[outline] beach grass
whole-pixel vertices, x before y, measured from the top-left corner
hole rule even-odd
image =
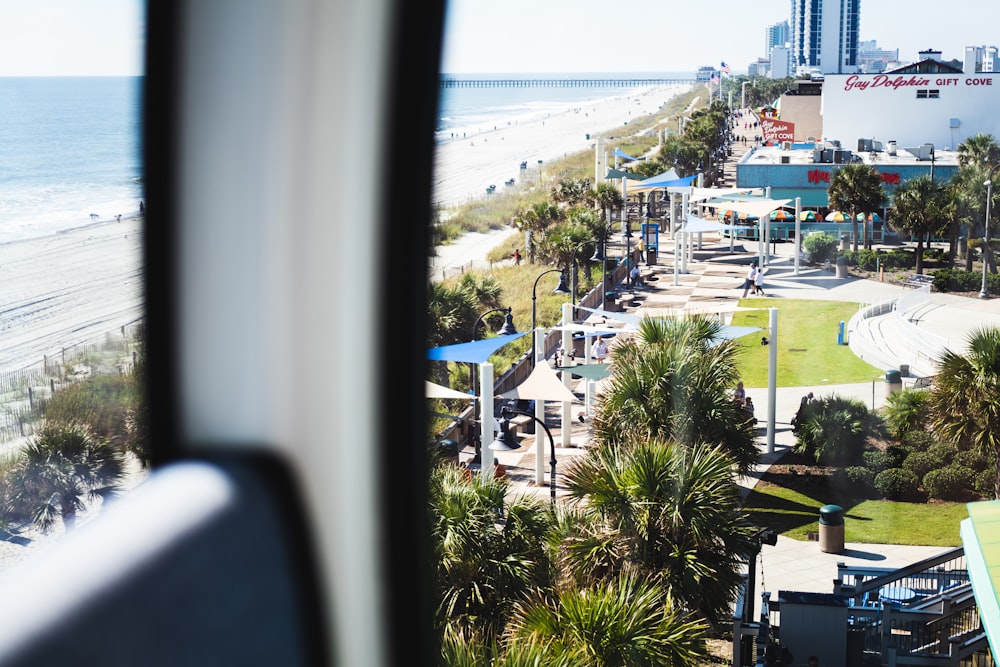
[[[731,325],[759,327],[763,330],[769,329],[769,308],[778,309],[777,387],[796,386],[821,387],[825,385],[857,383],[882,379],[883,371],[858,358],[847,345],[837,345],[840,322],[847,323],[858,308],[858,304],[845,302],[781,299],[764,298],[740,299],[739,306],[750,310],[736,311]],[[761,345],[760,340],[766,331],[757,334],[749,335],[738,340],[742,351],[738,362],[741,379],[747,387],[767,387],[770,347]]]

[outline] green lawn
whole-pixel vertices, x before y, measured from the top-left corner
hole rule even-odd
[[[860,543],[893,544],[935,546],[961,546],[959,523],[969,517],[966,503],[911,503],[882,500],[850,500],[829,491],[824,479],[815,475],[811,484],[806,476],[799,474],[794,482],[783,480],[801,490],[778,484],[760,481],[750,493],[745,505],[756,525],[772,529],[792,539],[807,540],[808,534],[818,532],[819,508],[827,504],[839,505],[845,509],[845,541]],[[779,472],[774,476],[784,478],[790,476]],[[777,463],[773,468],[780,470],[784,467]]]
[[[760,310],[739,311],[734,314],[732,324],[738,326],[753,326],[765,329],[769,327],[769,308],[778,308],[778,337],[777,386],[817,386],[863,382],[882,378],[884,371],[869,364],[856,357],[847,345],[837,345],[839,324],[842,320],[846,326],[859,304],[844,302],[755,298],[740,300],[739,305],[745,308],[759,308]],[[747,387],[766,387],[767,383],[769,348],[760,345],[761,335],[750,335],[738,340],[744,351],[739,358],[740,378]]]

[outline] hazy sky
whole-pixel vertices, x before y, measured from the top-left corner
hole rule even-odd
[[[136,75],[143,73],[143,48],[145,37],[145,3],[141,0],[0,0],[0,76],[35,76]]]
[[[747,65],[764,55],[765,27],[790,19],[790,0],[717,0],[709,2],[683,2],[679,0],[627,0],[623,2],[588,0],[449,0],[442,71],[451,73],[504,72],[568,72],[693,71],[703,65],[718,67],[721,61],[727,62],[735,73],[746,73]],[[944,59],[963,59],[965,45],[1000,45],[1000,3],[984,0],[861,0],[861,40],[877,39],[880,49],[899,49],[900,59],[916,60],[918,51],[930,48],[942,51]]]

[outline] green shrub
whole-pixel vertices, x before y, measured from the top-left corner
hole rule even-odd
[[[919,479],[912,471],[902,468],[889,468],[879,473],[875,476],[873,484],[875,489],[883,497],[890,500],[902,500],[916,496],[919,488]]]
[[[952,463],[956,465],[970,469],[977,473],[987,469],[989,462],[987,458],[980,453],[974,450],[966,450],[955,453]]]
[[[954,446],[948,443],[939,442],[935,442],[927,451],[938,459],[938,463],[937,468],[944,467],[951,464],[956,453]]]
[[[902,467],[914,473],[918,479],[923,479],[926,474],[933,470],[938,469],[942,465],[939,458],[931,453],[926,451],[922,452],[911,452],[903,462]]]
[[[856,498],[868,498],[873,496],[875,488],[873,484],[876,472],[864,466],[848,466],[837,470],[831,475],[830,482],[835,490],[849,497]]]
[[[912,452],[921,452],[929,450],[936,442],[935,438],[931,433],[921,430],[915,430],[904,433],[900,438],[902,445]]]
[[[969,499],[975,487],[975,474],[969,469],[955,464],[929,471],[922,480],[924,488],[930,497],[941,500],[962,501]]]
[[[834,235],[826,233],[815,233],[807,235],[803,241],[803,248],[809,255],[811,264],[820,264],[827,260],[833,261],[837,257],[838,240]]]
[[[943,292],[979,292],[982,287],[982,271],[966,271],[959,269],[939,269],[934,272],[934,279],[933,286],[936,291]],[[987,291],[991,294],[1000,294],[1000,274],[987,274]]]
[[[984,499],[993,499],[995,495],[995,471],[991,470],[984,470],[976,475],[975,484],[975,490],[980,497]]]
[[[903,461],[906,457],[906,451],[898,447],[892,447],[884,451],[880,450],[872,450],[864,452],[862,456],[863,463],[865,467],[870,469],[876,474],[887,469],[900,467]]]

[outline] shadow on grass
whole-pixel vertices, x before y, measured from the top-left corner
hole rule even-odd
[[[782,533],[801,531],[818,524],[820,507],[830,504],[838,505],[844,509],[845,518],[857,521],[870,521],[870,518],[851,514],[850,510],[864,501],[831,486],[826,475],[777,472],[773,467],[747,495],[744,506],[753,524]]]

